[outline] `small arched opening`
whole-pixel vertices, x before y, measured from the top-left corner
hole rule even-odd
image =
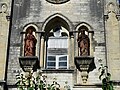
[[[93,39],[94,31],[91,30],[93,29],[89,24],[82,22],[84,23],[80,23],[76,28],[76,31],[78,31],[77,39],[78,47],[78,56],[93,56],[93,51],[94,53],[93,49],[94,47],[93,46],[93,42],[94,40]]]
[[[87,27],[83,25],[83,26],[80,27],[78,33],[78,37],[77,41],[78,41],[79,52],[79,56],[89,56],[90,54],[90,40],[88,35],[89,33],[88,32],[88,28]]]
[[[38,56],[38,51],[37,53],[38,46],[38,42],[37,44],[38,38],[37,34],[36,36],[36,31],[38,31],[38,29],[36,25],[32,24],[29,24],[25,26],[23,30],[23,34],[22,32],[23,36],[22,34],[23,38],[23,47],[21,48],[23,48],[22,52],[23,50],[22,55],[25,56]]]

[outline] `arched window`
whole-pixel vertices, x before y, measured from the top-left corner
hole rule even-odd
[[[50,31],[53,31],[49,37],[48,39],[47,46],[47,67],[45,68],[50,69],[67,69],[68,67],[68,38],[67,31],[64,27],[60,26],[56,26]]]
[[[69,31],[72,30],[70,21],[64,16],[58,13],[55,14],[48,18],[47,19],[43,25],[42,29],[44,33],[41,34],[41,39],[40,37],[41,41],[40,54],[40,67],[48,69],[68,69],[73,65],[69,64],[72,63],[74,58],[71,59],[73,60],[69,60],[72,56],[70,52],[70,49],[72,45],[71,46],[70,40],[71,40]],[[73,42],[73,39],[72,40]],[[73,51],[73,48],[72,49]]]

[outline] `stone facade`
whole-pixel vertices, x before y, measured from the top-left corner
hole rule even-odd
[[[2,6],[2,3],[7,3],[8,7],[7,13],[0,12],[0,22],[1,27],[0,36],[0,57],[1,55],[0,64],[0,80],[4,81],[5,79],[7,90],[16,90],[16,74],[20,73],[22,70],[19,63],[19,57],[24,55],[24,39],[26,30],[29,26],[33,26],[36,29],[35,34],[37,40],[36,51],[36,55],[39,59],[39,63],[38,63],[43,71],[43,74],[47,76],[47,83],[52,83],[53,78],[56,78],[56,80],[60,85],[62,90],[64,90],[64,87],[66,80],[71,90],[101,90],[101,82],[98,77],[99,77],[100,73],[98,69],[101,63],[108,66],[108,70],[112,75],[112,79],[116,83],[114,86],[115,90],[119,90],[120,88],[119,84],[120,76],[119,78],[120,71],[119,67],[120,63],[120,44],[119,13],[118,1],[114,0],[65,0],[66,2],[57,4],[51,3],[46,0],[4,0],[4,2],[0,1]],[[67,43],[68,47],[67,51],[68,53],[67,69],[58,69],[50,70],[46,68],[47,62],[47,53],[48,39],[53,31],[51,30],[59,24],[64,29],[62,32],[67,34]],[[85,84],[82,83],[81,72],[76,69],[74,62],[74,58],[79,55],[79,51],[77,39],[78,37],[78,33],[80,30],[81,26],[87,27],[89,35],[90,41],[90,56],[94,57],[94,63],[96,67],[93,71],[89,72],[87,83]],[[5,17],[10,15],[11,11],[10,26],[8,21]],[[98,62],[101,58],[102,62]],[[0,82],[1,88],[3,87]]]

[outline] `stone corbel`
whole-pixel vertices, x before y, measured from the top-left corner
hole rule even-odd
[[[38,57],[36,56],[25,56],[23,57],[19,57],[19,62],[20,66],[24,72],[31,72],[33,70],[34,71],[38,70],[36,69],[39,68]]]
[[[85,56],[79,56],[74,58],[76,59],[74,61],[77,69],[81,72],[81,77],[84,85],[87,81],[89,72],[94,70],[96,67],[94,61],[94,57],[87,56],[83,57]]]

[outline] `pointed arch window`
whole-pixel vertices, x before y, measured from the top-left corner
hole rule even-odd
[[[47,48],[47,67],[45,68],[50,69],[67,69],[68,67],[68,36],[66,32],[63,32],[63,29],[66,29],[60,26],[58,26],[54,28],[51,36],[49,37],[47,45],[48,45]]]

